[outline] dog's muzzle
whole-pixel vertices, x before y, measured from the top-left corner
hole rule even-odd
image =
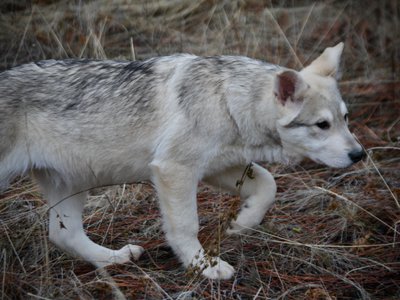
[[[355,163],[359,162],[361,160],[365,157],[366,157],[366,154],[364,150],[355,150],[350,152],[349,151],[348,155],[352,162]]]

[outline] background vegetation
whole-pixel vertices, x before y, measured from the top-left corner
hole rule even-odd
[[[232,280],[215,282],[185,272],[165,242],[160,226],[159,213],[153,188],[145,183],[93,190],[85,211],[85,227],[92,239],[109,247],[119,248],[130,241],[146,247],[146,252],[138,262],[108,268],[106,272],[98,273],[88,264],[68,256],[49,243],[47,237],[47,205],[34,184],[28,178],[18,178],[0,199],[0,299],[154,299],[400,299],[400,207],[398,198],[400,193],[400,78],[399,2],[395,0],[371,1],[273,1],[237,0],[227,1],[205,0],[194,1],[182,0],[120,0],[66,1],[44,0],[33,1],[3,0],[0,4],[0,69],[31,61],[52,58],[142,59],[179,52],[186,52],[202,55],[234,54],[248,56],[298,69],[312,60],[326,47],[345,41],[340,87],[351,111],[350,126],[368,152],[368,160],[346,170],[333,170],[308,162],[296,168],[273,165],[265,165],[275,176],[279,187],[276,204],[267,214],[262,224],[250,234],[227,238],[218,234],[224,218],[240,200],[200,186],[198,198],[201,225],[200,240],[207,246],[220,239],[220,255],[234,266],[237,272]]]

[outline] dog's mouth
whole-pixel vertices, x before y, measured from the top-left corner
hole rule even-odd
[[[349,167],[353,165],[353,162],[349,161],[351,160],[346,161],[339,159],[334,159],[327,162],[315,157],[312,157],[311,160],[318,164],[326,166],[330,168],[335,168],[340,169]]]

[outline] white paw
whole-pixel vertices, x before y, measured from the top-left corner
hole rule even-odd
[[[131,261],[131,258],[135,259],[133,260],[138,260],[141,255],[144,251],[143,247],[135,245],[128,244],[119,250],[116,250],[112,258],[112,263],[117,264],[123,264]]]
[[[230,279],[233,275],[235,271],[233,267],[231,265],[217,257],[214,257],[210,259],[210,265],[207,267],[202,271],[202,275],[210,279],[217,280],[225,280]]]

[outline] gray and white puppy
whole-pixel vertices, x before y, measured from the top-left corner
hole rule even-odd
[[[141,62],[98,61],[86,60],[49,60],[21,65],[0,74],[0,184],[4,189],[12,178],[29,171],[33,174],[50,206],[49,236],[52,241],[62,249],[100,267],[129,261],[132,256],[137,259],[143,251],[141,246],[127,245],[119,250],[111,250],[92,242],[83,231],[82,212],[88,189],[96,186],[146,180],[152,180],[157,190],[167,241],[185,266],[194,266],[202,270],[204,276],[214,279],[228,279],[234,274],[234,268],[218,257],[208,258],[197,237],[199,226],[196,203],[197,184],[202,181],[232,193],[239,193],[236,183],[249,163],[255,161],[298,163],[305,157],[332,167],[346,167],[362,159],[364,152],[347,128],[347,110],[338,90],[336,79],[343,43],[328,49],[311,64],[299,72],[248,58],[231,56],[205,57],[182,55],[154,58]],[[259,224],[275,198],[276,187],[273,176],[265,169],[254,163],[252,179],[246,180],[239,192],[244,204],[228,233],[234,233]]]

